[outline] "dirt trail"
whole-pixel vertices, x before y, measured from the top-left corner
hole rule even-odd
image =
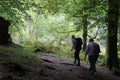
[[[38,71],[39,72],[35,74],[37,75],[33,74],[36,75],[29,80],[89,80],[90,75],[89,77],[89,75],[88,66],[87,66],[83,64],[80,65],[82,66],[78,66],[74,64],[73,65],[73,61],[63,59],[54,57],[52,56],[39,53],[36,54],[45,61],[44,65],[47,66],[42,69]],[[90,80],[102,80],[100,79],[105,80],[120,80],[120,77],[115,76],[111,73],[108,71],[107,70],[105,71],[101,68],[97,68],[96,76],[94,77],[95,78]]]

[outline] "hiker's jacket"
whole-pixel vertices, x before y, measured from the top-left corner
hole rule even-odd
[[[86,48],[86,52],[85,53],[89,55],[90,57],[90,55],[94,55],[94,52],[93,54],[92,49],[94,42],[89,42]]]

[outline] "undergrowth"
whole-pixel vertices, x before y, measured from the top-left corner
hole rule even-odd
[[[44,53],[48,53],[52,55],[53,56],[55,56],[59,58],[63,58],[71,60],[74,60],[74,51],[75,50],[71,51],[71,45],[65,45],[67,46],[61,45],[57,46],[47,43],[42,42],[44,43],[40,42],[37,42],[39,43],[36,45],[32,44],[33,46],[32,45],[30,49],[34,50],[33,51],[37,50],[43,52]],[[81,50],[80,53],[80,58],[81,62],[86,64],[87,63],[88,64],[89,63],[87,59],[85,62],[84,58],[85,54],[86,53]],[[100,55],[97,62],[97,65],[102,65],[102,64],[104,61],[105,56],[104,55]]]
[[[31,52],[31,51],[21,48],[16,48],[8,47],[0,46],[0,65],[5,67],[8,71],[9,74],[9,72],[11,73],[18,76],[22,76],[29,72],[30,72],[36,68],[36,67],[40,67],[40,65],[42,62],[42,60],[35,55],[36,54]]]
[[[71,45],[70,44],[66,45],[58,45],[56,46],[49,43],[51,42],[37,42],[37,44],[32,44],[31,42],[32,45],[30,49],[34,50],[32,51],[36,50],[40,51],[44,53],[48,53],[52,55],[53,56],[55,56],[59,58],[63,58],[71,60],[74,60],[74,51],[71,51]],[[105,66],[105,55],[102,54],[104,53],[100,53],[100,55],[98,59],[96,64],[100,66]],[[87,59],[85,62],[84,58],[85,54],[86,53],[81,50],[80,55],[81,62],[86,64],[87,63],[88,64],[89,63]],[[29,47],[31,46],[29,45],[28,45]]]

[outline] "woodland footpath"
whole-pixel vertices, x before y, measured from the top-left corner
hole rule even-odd
[[[83,64],[80,65],[82,66],[78,66],[72,63],[74,62],[72,61],[60,58],[54,57],[55,56],[51,56],[48,54],[43,54],[39,52],[37,54],[45,63],[44,62],[45,67],[41,68],[40,71],[34,73],[34,74],[29,76],[24,79],[25,80],[102,80],[100,79],[105,80],[120,80],[120,77],[113,75],[110,71],[106,69],[101,67],[97,67],[97,71],[95,76],[94,79],[90,79],[90,72],[88,71],[88,67],[90,66]]]
[[[68,60],[63,58],[60,58],[53,56],[49,53],[37,52],[33,54],[30,54],[30,52],[28,57],[28,54],[24,54],[22,56],[22,52],[14,54],[15,51],[12,49],[8,49],[6,52],[6,49],[2,48],[3,54],[1,51],[0,56],[0,80],[102,80],[120,80],[120,77],[113,75],[112,72],[111,72],[105,68],[98,66],[97,67],[97,71],[95,76],[94,79],[91,79],[90,76],[90,72],[88,70],[89,65],[84,63],[81,63],[81,66],[74,65],[72,60]],[[38,58],[41,60],[34,60]],[[33,56],[36,55],[37,57]],[[29,51],[25,52],[27,53]],[[18,52],[18,50],[16,51]]]

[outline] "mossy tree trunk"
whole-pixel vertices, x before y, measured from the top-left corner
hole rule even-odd
[[[114,68],[118,68],[119,67],[119,63],[117,51],[117,39],[118,25],[118,12],[119,14],[118,0],[108,0],[108,8],[109,6],[108,13],[108,33],[107,48],[107,55],[106,66],[110,69],[108,70],[112,70]]]
[[[9,30],[10,22],[6,20],[2,17],[0,17],[0,45],[6,45],[10,43],[11,42],[12,42],[10,35],[8,32]]]
[[[83,51],[87,50],[86,49],[87,39],[87,24],[88,26],[87,21],[87,15],[84,15],[83,18]]]

